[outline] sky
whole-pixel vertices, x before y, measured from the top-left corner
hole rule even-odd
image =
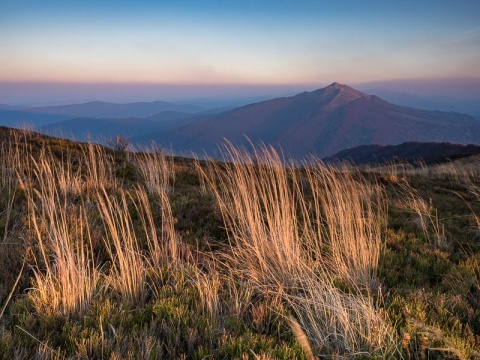
[[[243,96],[311,90],[336,81],[354,86],[387,86],[392,89],[427,94],[439,93],[450,84],[458,84],[452,95],[462,97],[463,83],[474,84],[480,98],[480,0],[401,0],[341,0],[337,1],[307,0],[180,0],[176,1],[78,0],[0,0],[0,102],[73,99],[93,97],[104,100],[151,99],[159,97]]]

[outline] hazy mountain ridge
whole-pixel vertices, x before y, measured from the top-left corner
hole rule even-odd
[[[391,104],[373,95],[368,95],[345,85],[334,83],[327,87],[310,92],[304,92],[291,97],[278,98],[241,107],[180,128],[149,135],[157,142],[172,146],[175,151],[187,153],[191,151],[215,155],[224,138],[238,144],[247,144],[246,136],[254,143],[261,142],[271,144],[280,148],[289,156],[299,159],[313,153],[323,158],[346,148],[362,145],[375,144],[385,145],[398,144],[408,141],[433,142],[449,142],[465,144],[480,142],[480,122],[471,116],[459,113],[423,110]]]
[[[118,134],[131,137],[131,142],[146,145],[154,141],[179,154],[206,153],[215,157],[218,153],[218,146],[226,139],[240,145],[246,145],[250,142],[270,144],[280,149],[289,157],[300,159],[312,154],[322,157],[327,157],[342,150],[363,145],[393,145],[411,141],[425,142],[480,143],[480,121],[468,115],[450,112],[424,110],[392,104],[374,95],[369,95],[339,83],[333,83],[325,88],[259,102],[231,109],[212,109],[206,110],[194,105],[177,105],[162,101],[147,103],[114,104],[97,101],[83,104],[39,107],[12,111],[0,111],[0,125],[14,127],[28,123],[34,124],[33,128],[50,135],[80,140],[108,138]],[[164,108],[183,109],[188,111],[167,110],[151,113]]]
[[[50,124],[59,123],[63,121],[78,118],[115,118],[120,119],[133,118],[142,118],[152,116],[166,111],[192,114],[207,110],[200,106],[184,104],[180,105],[163,101],[147,102],[140,102],[123,104],[119,104],[97,101],[87,103],[67,105],[23,108],[20,111],[10,107],[4,109],[0,108],[0,125],[11,127],[21,127],[27,124],[35,129]],[[111,132],[115,132],[114,127]]]
[[[0,103],[0,111],[7,111],[16,110],[22,107],[13,106],[5,104]]]
[[[48,135],[72,139],[73,140],[84,141],[91,140],[103,143],[105,140],[117,135],[123,135],[129,137],[178,126],[188,123],[193,116],[190,114],[172,111],[165,111],[158,114],[142,118],[135,117],[123,118],[78,118],[65,120],[60,122],[46,125],[39,128],[39,131]]]
[[[0,126],[4,126],[14,128],[24,128],[24,127],[37,129],[42,126],[49,124],[55,123],[70,119],[71,116],[60,114],[53,114],[35,113],[29,112],[22,110],[15,110],[1,111],[0,109]]]
[[[36,130],[48,135],[82,141],[90,140],[102,143],[116,135],[122,135],[133,139],[142,138],[144,141],[135,141],[134,144],[145,145],[151,145],[151,140],[148,135],[157,132],[181,127],[193,123],[197,121],[204,120],[224,110],[223,108],[220,109],[211,109],[203,111],[199,113],[191,114],[183,112],[171,111],[165,111],[151,116],[143,117],[113,118],[92,118],[86,117],[70,119],[48,124],[40,127]]]
[[[189,113],[197,113],[206,109],[199,106],[184,104],[186,105],[179,105],[164,101],[144,102],[139,102],[123,104],[119,104],[99,101],[89,102],[90,103],[57,106],[35,107],[27,110],[35,113],[46,113],[72,115],[80,117],[120,117],[124,118],[131,117],[142,117],[151,116],[158,113],[166,111],[175,111]]]

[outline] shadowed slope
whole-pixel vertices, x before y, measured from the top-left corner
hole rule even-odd
[[[437,163],[453,160],[477,154],[480,154],[480,146],[472,145],[465,145],[446,143],[430,143],[406,142],[399,145],[390,145],[386,146],[376,145],[365,145],[341,151],[323,160],[328,163],[347,161],[357,164],[380,164],[395,161],[404,161],[409,162],[422,161],[428,164]]]

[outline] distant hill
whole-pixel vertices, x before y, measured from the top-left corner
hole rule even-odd
[[[71,116],[59,114],[33,113],[31,112],[14,110],[12,111],[6,110],[4,111],[0,111],[0,126],[4,126],[12,128],[24,128],[24,127],[37,129],[41,126],[66,120],[72,117]]]
[[[480,142],[480,121],[468,115],[458,113],[423,110],[391,104],[373,95],[365,94],[345,85],[334,83],[329,86],[312,92],[304,92],[291,97],[284,97],[248,105],[225,112],[180,128],[149,135],[149,139],[172,146],[178,153],[194,151],[200,154],[204,151],[212,155],[216,154],[218,145],[226,138],[237,144],[247,144],[246,136],[254,143],[264,142],[279,147],[289,156],[299,159],[313,153],[323,158],[344,149],[369,144],[389,145],[402,143],[408,141],[433,142],[449,142],[465,144]]]
[[[146,134],[153,131],[157,131],[176,127],[187,124],[193,115],[185,113],[170,111],[166,111],[155,115],[143,118],[132,117],[128,118],[80,118],[70,119],[40,127],[38,130],[43,133],[53,136],[72,139],[72,140],[83,141],[91,140],[101,142],[116,135],[124,135],[129,137]]]
[[[58,114],[81,117],[113,118],[142,117],[151,116],[162,112],[169,111],[183,112],[191,114],[205,110],[205,108],[198,106],[185,104],[179,105],[163,101],[147,102],[140,102],[124,104],[119,104],[97,101],[81,104],[54,106],[38,107],[30,108],[26,111],[31,112],[45,114]]]
[[[375,145],[364,145],[349,149],[343,150],[334,155],[323,159],[327,163],[348,162],[359,165],[370,164],[378,164],[398,162],[404,162],[413,163],[421,161],[427,164],[439,163],[479,154],[480,154],[480,146],[471,144],[467,145],[453,144],[447,142],[441,143],[430,143],[406,142],[399,145],[389,145],[385,146]]]
[[[5,111],[16,110],[20,108],[18,107],[12,106],[4,104],[1,104],[0,102],[0,111]]]
[[[164,112],[173,112],[190,114],[205,111],[203,107],[185,104],[179,105],[163,101],[149,102],[143,102],[124,104],[117,104],[97,101],[81,104],[67,105],[24,108],[20,110],[9,107],[0,108],[0,125],[11,127],[22,127],[27,124],[31,127],[38,129],[43,126],[71,119],[80,118],[130,118],[134,117],[138,118],[142,118],[155,115]],[[158,132],[161,128],[156,130]]]

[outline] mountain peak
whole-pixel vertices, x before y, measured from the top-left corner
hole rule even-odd
[[[344,85],[337,82],[333,82],[333,83],[326,87],[328,88],[341,89],[339,88],[349,87],[346,85]]]
[[[337,90],[342,91],[346,91],[350,93],[354,93],[362,95],[364,95],[363,93],[347,85],[338,83],[339,82],[333,82],[333,83],[324,88],[323,90],[330,91]]]
[[[359,98],[369,96],[346,85],[335,82],[326,87],[314,91],[310,93],[307,93],[309,97],[314,98],[316,102],[321,103],[325,105],[328,104],[332,107],[342,106],[347,104]]]

